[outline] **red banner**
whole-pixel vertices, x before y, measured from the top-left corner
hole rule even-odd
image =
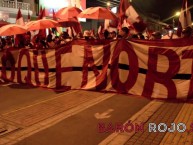
[[[143,96],[149,98],[154,98],[189,99],[193,98],[193,82],[192,75],[193,69],[192,65],[193,53],[193,40],[181,40],[171,40],[149,41],[133,41],[119,40],[110,42],[108,41],[90,41],[78,40],[74,41],[70,44],[62,46],[60,48],[52,50],[31,50],[27,49],[13,50],[7,50],[2,54],[0,56],[1,60],[0,69],[0,75],[2,79],[20,83],[26,83],[32,85],[62,90],[77,89],[81,89],[103,91],[112,91],[122,93],[128,93]]]

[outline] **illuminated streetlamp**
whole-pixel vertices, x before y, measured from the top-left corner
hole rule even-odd
[[[175,22],[176,24],[175,20],[178,16],[179,17],[181,13],[180,11],[177,11],[173,17],[173,29],[175,26]],[[176,18],[175,18],[175,17],[176,17]]]
[[[173,17],[173,29],[175,26],[175,22],[176,24],[175,19],[180,16],[181,12],[179,11],[177,11]]]
[[[178,16],[176,17],[180,16],[180,12],[179,11],[175,13],[175,16]]]
[[[110,6],[110,2],[108,0],[107,5],[109,8]]]

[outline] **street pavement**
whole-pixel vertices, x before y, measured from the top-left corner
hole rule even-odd
[[[151,144],[153,145],[158,144],[175,144],[184,144],[191,145],[193,142],[193,112],[193,104],[189,102],[154,100],[150,100],[143,97],[123,94],[99,92],[80,90],[73,90],[58,93],[51,90],[23,85],[17,84],[11,84],[0,82],[0,145],[81,145],[123,145],[142,144],[140,145]],[[161,132],[158,130],[160,122],[166,124],[171,129],[171,123],[175,123],[176,127],[173,133],[163,130],[165,129],[163,124],[160,128]],[[149,131],[149,123],[153,123],[156,124],[156,132]],[[183,126],[176,126],[180,123],[184,123],[188,129],[184,133],[180,132],[176,129],[183,130]],[[139,127],[140,131],[136,131],[137,127]]]
[[[12,82],[9,86],[7,83],[0,83],[0,113],[3,113],[8,112],[12,110],[16,110],[17,108],[21,108],[28,105],[33,104],[40,101],[51,98],[58,95],[58,94],[50,90],[46,90],[42,88],[37,89],[36,87],[29,86],[16,84],[12,84]]]

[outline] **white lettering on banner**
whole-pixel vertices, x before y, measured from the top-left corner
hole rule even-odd
[[[179,40],[171,44],[172,41],[167,43],[160,41],[164,44],[158,43],[158,47],[156,44],[150,44],[149,42],[145,43],[129,42],[125,40],[118,40],[110,43],[99,44],[95,45],[88,44],[87,42],[78,44],[62,46],[61,48],[50,50],[35,50],[21,49],[18,54],[8,50],[7,49],[1,57],[2,66],[0,65],[1,77],[2,79],[12,81],[19,83],[25,83],[51,88],[64,90],[73,89],[94,89],[99,90],[114,91],[122,93],[128,93],[136,95],[141,95],[150,98],[168,98],[172,99],[181,98],[186,98],[190,99],[193,98],[193,76],[192,78],[193,67],[191,67],[193,59],[193,42],[182,44],[184,42]],[[168,61],[166,63],[157,57],[161,55],[164,56]],[[160,90],[156,91],[154,86],[158,86]],[[124,50],[125,55],[121,55]],[[123,71],[130,71],[126,73]],[[180,46],[176,46],[178,43]]]

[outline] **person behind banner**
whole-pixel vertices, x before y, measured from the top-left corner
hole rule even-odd
[[[13,43],[12,38],[11,36],[6,36],[5,41],[6,41],[6,45],[5,43],[4,49],[7,49],[13,47]]]
[[[25,46],[25,39],[24,34],[18,34],[15,36],[14,43],[14,47],[19,48],[24,48]]]
[[[36,37],[34,43],[34,47],[39,50],[40,49],[44,49],[48,48],[48,46],[43,38],[43,37],[40,36],[40,35],[36,35],[38,36],[34,36]]]
[[[77,35],[77,39],[83,39],[84,37],[83,38],[83,33],[81,32],[80,31]]]
[[[117,39],[117,33],[115,31],[111,31],[113,32],[110,32],[110,39],[114,39],[113,40]]]
[[[94,39],[94,38],[91,33],[91,31],[87,30],[85,30],[83,36],[85,40],[90,40]]]
[[[46,39],[46,42],[48,46],[48,48],[52,48],[51,49],[55,47],[55,43],[54,43],[52,38],[52,34],[49,34]]]
[[[72,41],[72,37],[70,37],[68,33],[64,31],[63,33],[62,31],[62,35],[61,33],[60,38],[61,42],[59,43],[64,44],[65,44],[71,41]]]
[[[0,51],[3,51],[6,45],[6,41],[4,37],[3,39],[1,36],[0,43]]]
[[[145,40],[145,36],[141,33],[138,33],[138,38],[142,40]]]
[[[25,48],[33,49],[33,44],[31,40],[31,34],[32,33],[28,32],[24,35],[25,40],[24,41]]]
[[[125,27],[122,27],[120,31],[119,30],[118,38],[126,39],[130,39],[129,32],[129,28]]]
[[[162,34],[158,31],[156,31],[152,33],[149,39],[150,40],[160,40],[162,38]]]
[[[60,40],[59,36],[55,36],[54,40],[53,40],[55,44],[55,46],[59,46],[61,44],[61,40]]]
[[[110,34],[108,30],[104,30],[104,39],[110,39]]]
[[[192,28],[188,26],[189,27],[184,28],[182,31],[182,38],[192,38]]]

